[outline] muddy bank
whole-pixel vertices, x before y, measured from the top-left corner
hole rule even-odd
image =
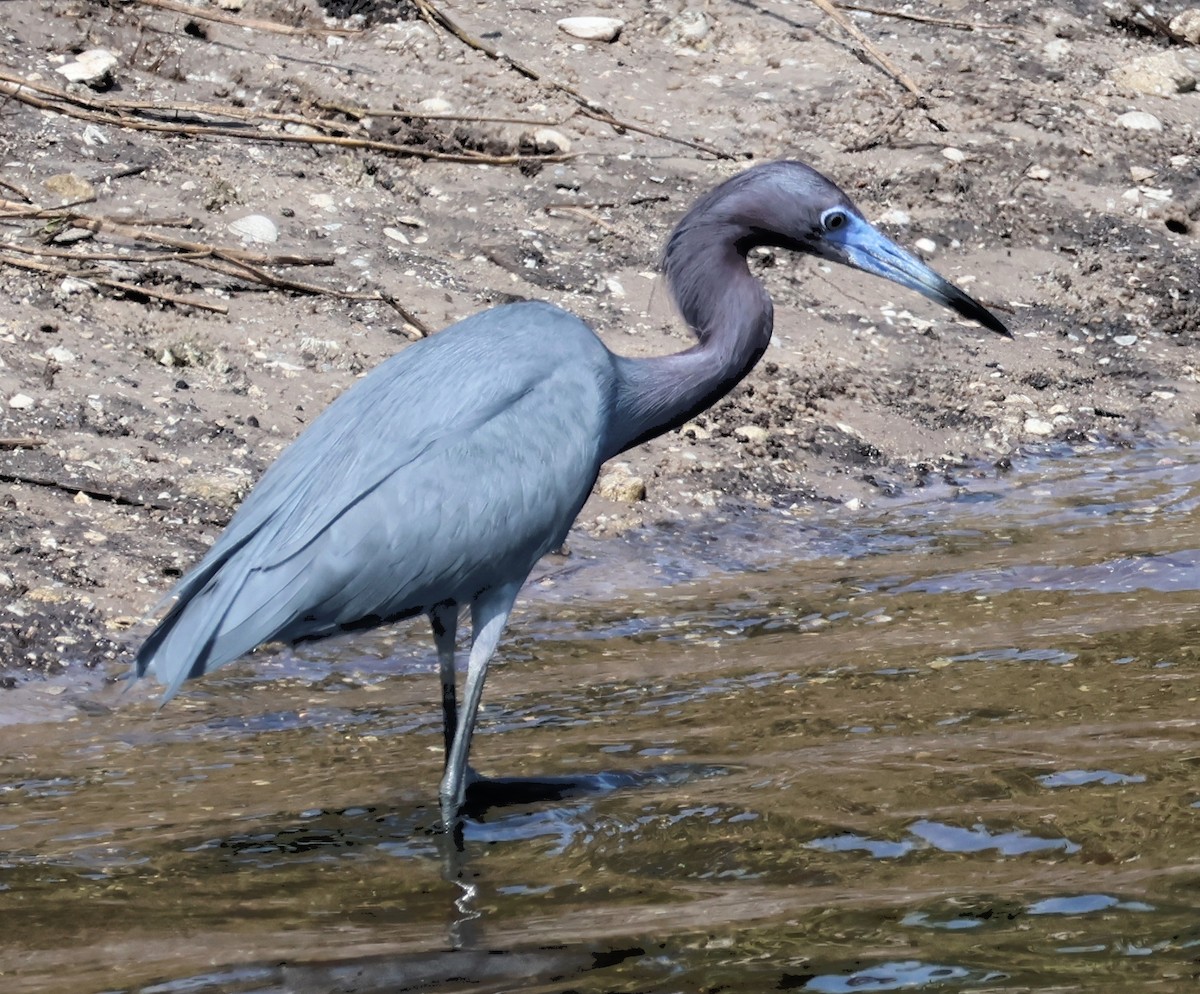
[[[3,316],[0,320],[1,667],[43,667],[120,657],[135,619],[200,555],[264,467],[342,388],[417,335],[410,318],[433,330],[491,304],[530,296],[554,301],[585,317],[616,351],[645,356],[686,345],[654,266],[667,232],[697,194],[752,160],[801,157],[838,179],[872,218],[1005,318],[1017,339],[1003,342],[894,287],[778,253],[759,253],[752,263],[776,300],[776,337],[765,360],[740,389],[693,425],[627,455],[629,472],[647,482],[645,502],[591,501],[579,526],[601,535],[663,520],[700,519],[724,502],[781,507],[843,501],[847,514],[909,488],[1019,459],[1027,446],[1134,444],[1192,431],[1200,411],[1196,374],[1200,94],[1138,92],[1121,71],[1146,56],[1197,51],[1087,4],[957,3],[936,9],[944,24],[855,14],[855,22],[925,94],[923,108],[811,3],[592,5],[627,21],[616,42],[582,42],[558,31],[556,19],[581,12],[571,4],[457,3],[445,9],[467,36],[536,70],[535,81],[403,5],[360,5],[370,20],[326,20],[316,4],[248,0],[240,13],[77,2],[70,9],[22,0],[5,5],[5,77],[37,88],[5,91]],[[110,80],[70,85],[57,68],[96,47],[115,54]],[[245,241],[247,216],[266,218],[275,241]],[[1159,130],[1131,130],[1128,112],[1153,115]]]

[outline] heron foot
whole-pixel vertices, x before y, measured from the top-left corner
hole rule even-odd
[[[461,821],[461,814],[467,790],[474,784],[483,781],[483,777],[468,764],[461,776],[456,779],[448,769],[444,777],[439,791],[443,830],[449,834],[457,830]]]

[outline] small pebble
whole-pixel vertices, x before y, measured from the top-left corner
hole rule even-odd
[[[1025,420],[1024,425],[1025,432],[1032,435],[1041,436],[1047,436],[1053,433],[1053,424],[1039,418],[1031,417]]]
[[[571,148],[571,141],[560,132],[551,128],[538,128],[528,135],[528,143],[532,145],[537,152],[545,154],[560,154],[569,152]]]
[[[1131,178],[1134,182],[1139,184],[1147,182],[1156,175],[1156,171],[1145,167],[1137,166],[1132,166],[1129,171]]]
[[[734,429],[734,435],[748,443],[755,444],[760,444],[768,440],[770,434],[768,430],[758,425],[743,425]]]
[[[1184,11],[1172,18],[1169,24],[1170,30],[1191,44],[1200,46],[1200,8],[1192,8]]]
[[[955,147],[946,147],[941,151],[942,156],[951,162],[958,163],[965,161],[966,155],[963,151]]]
[[[64,277],[59,284],[59,290],[65,294],[73,294],[80,293],[94,289],[93,284],[84,280],[74,277]]]
[[[35,403],[33,397],[19,393],[12,396],[8,402],[8,407],[18,410],[27,410],[33,407]]]
[[[1131,346],[1136,344],[1138,340],[1137,335],[1120,335],[1113,338],[1114,344],[1125,347]]]
[[[433,115],[443,115],[452,113],[454,109],[452,104],[444,98],[440,97],[431,97],[418,102],[417,109],[423,113]]]
[[[643,479],[633,475],[626,469],[615,469],[603,476],[600,480],[598,486],[599,495],[606,499],[629,503],[633,503],[645,500],[647,495],[646,486]]]
[[[561,19],[556,22],[559,29],[571,36],[585,40],[611,42],[617,40],[626,23],[618,18],[594,16],[579,16]]]
[[[1197,80],[1196,72],[1184,62],[1184,57],[1174,50],[1167,50],[1138,58],[1114,70],[1111,77],[1117,85],[1133,92],[1162,97],[1169,97],[1179,93],[1190,92],[1196,88]]]
[[[926,238],[920,238],[915,241],[914,246],[919,252],[928,255],[934,254],[937,250],[937,244],[933,240]]]
[[[278,228],[270,218],[260,214],[250,214],[229,223],[226,228],[243,241],[265,244],[275,243],[278,239]]]
[[[679,43],[699,49],[711,30],[709,22],[704,12],[689,9],[681,12],[668,23],[666,30],[667,41],[674,43]]]
[[[1049,169],[1041,166],[1033,166],[1027,170],[1026,176],[1031,180],[1040,181],[1046,181],[1050,179],[1051,173]]]
[[[42,184],[47,190],[61,198],[63,202],[78,202],[94,198],[96,194],[95,187],[88,181],[73,173],[62,173],[48,177]]]
[[[1071,43],[1065,39],[1057,38],[1047,43],[1043,47],[1043,52],[1048,59],[1055,62],[1060,61],[1066,57],[1071,51]]]
[[[908,212],[898,208],[891,208],[879,215],[878,223],[900,227],[905,227],[911,224],[911,216]]]
[[[71,82],[81,82],[93,87],[100,87],[111,81],[112,71],[118,63],[117,57],[107,49],[91,49],[79,53],[73,61],[57,67],[55,71]]]
[[[1159,119],[1148,112],[1136,111],[1131,111],[1119,116],[1116,120],[1117,125],[1129,130],[1152,131],[1163,131],[1163,124]]]

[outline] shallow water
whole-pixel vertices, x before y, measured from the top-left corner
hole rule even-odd
[[[549,563],[520,606],[492,672],[472,759],[484,773],[586,780],[561,797],[485,808],[468,822],[461,851],[434,830],[442,745],[433,652],[423,625],[256,659],[213,675],[158,712],[149,692],[44,687],[45,706],[1,704],[0,823],[0,988],[8,994],[131,990],[157,994],[300,991],[1107,991],[1191,989],[1200,968],[1200,460],[1187,449],[1044,460],[1017,473],[882,506],[848,523],[844,510],[705,517],[617,542],[576,541],[572,558]]]

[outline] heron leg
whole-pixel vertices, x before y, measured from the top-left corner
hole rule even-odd
[[[488,664],[495,650],[519,589],[519,584],[510,584],[493,588],[480,594],[471,605],[473,640],[468,665],[463,704],[440,790],[443,823],[447,832],[453,831],[464,799],[469,770],[467,762],[478,709],[481,700]]]
[[[433,607],[429,613],[439,664],[439,671],[442,693],[443,726],[445,750],[445,764],[448,765],[450,753],[456,734],[458,716],[456,694],[455,642],[458,620],[458,604],[451,602],[444,602]]]

